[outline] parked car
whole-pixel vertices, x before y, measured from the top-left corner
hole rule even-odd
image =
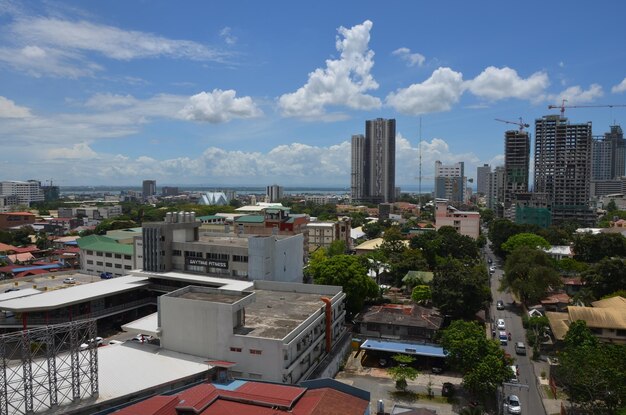
[[[504,406],[504,412],[510,414],[521,414],[521,404],[519,399],[518,396],[514,395],[510,395],[505,399]]]
[[[500,331],[498,337],[501,345],[507,345],[508,343],[508,336],[506,332],[507,331]]]
[[[489,269],[489,270],[491,273],[495,272],[495,266],[491,266]]]
[[[505,308],[503,300],[497,300],[497,302],[496,306],[497,310],[504,310]]]
[[[510,368],[512,372],[512,376],[509,381],[509,382],[514,383],[519,383],[519,370],[517,366],[518,365],[511,365]]]
[[[86,350],[88,349],[90,345],[95,345],[95,347],[99,347],[103,345],[104,341],[102,337],[96,337],[88,340],[87,343],[82,343],[80,346],[80,350]]]
[[[488,258],[488,264],[490,264],[490,266],[493,262],[491,258]]]
[[[68,284],[75,284],[76,282],[75,278],[71,277],[70,277],[63,279],[63,283]]]
[[[104,272],[100,274],[100,278],[103,279],[111,279],[113,278],[113,274],[109,272]]]
[[[525,344],[522,342],[516,342],[515,346],[515,350],[516,354],[521,355],[526,355],[526,351]]]
[[[107,343],[110,345],[117,345],[125,343],[123,342],[125,341],[115,340],[111,340]]]
[[[151,341],[153,338],[152,336],[143,334],[137,334],[136,336],[130,339],[130,341],[142,343]]]
[[[450,397],[454,395],[455,391],[455,385],[449,382],[444,382],[442,386],[442,396],[446,397]]]
[[[5,290],[4,292],[6,293],[10,292],[19,291],[20,289],[21,288],[17,288],[13,287],[15,288],[10,288]]]
[[[505,321],[502,319],[498,319],[497,322],[497,329],[500,330],[505,330]]]

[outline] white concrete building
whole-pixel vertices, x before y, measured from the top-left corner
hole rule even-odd
[[[243,291],[237,291],[190,286],[159,297],[158,330],[162,347],[169,350],[236,363],[233,376],[287,383],[295,383],[307,376],[345,333],[345,296],[340,287],[255,281],[253,288]]]
[[[44,201],[44,194],[39,181],[33,180],[27,181],[4,181],[0,182],[0,196],[17,196],[19,204],[29,205],[33,202],[39,202]]]
[[[81,270],[90,275],[100,275],[103,273],[109,273],[113,276],[118,277],[127,274],[130,270],[135,269],[134,249],[133,245],[118,243],[115,239],[104,236],[94,235],[90,235],[77,240],[80,251]]]

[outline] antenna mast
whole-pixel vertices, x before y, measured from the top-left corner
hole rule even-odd
[[[418,186],[419,195],[418,197],[420,209],[420,214],[421,216],[422,202],[422,186],[421,188],[422,182],[422,138],[422,119],[420,115],[419,122],[419,142],[418,146],[419,162],[419,188]]]

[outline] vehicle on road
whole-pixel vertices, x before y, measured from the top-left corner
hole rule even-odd
[[[141,334],[137,334],[136,336],[130,339],[130,341],[142,343],[148,342],[154,339],[153,338],[153,337],[149,335]]]
[[[490,264],[490,266],[493,262],[491,258],[488,258],[488,264]]]
[[[117,345],[125,343],[123,342],[125,341],[115,340],[111,340],[107,343],[110,345]]]
[[[514,383],[519,383],[519,370],[517,366],[515,365],[511,366],[510,367],[510,368],[512,372],[512,376],[509,381],[509,382]]]
[[[515,346],[515,350],[516,354],[521,355],[526,355],[526,351],[525,344],[522,342],[516,342]]]
[[[507,345],[508,343],[508,337],[506,332],[504,331],[500,331],[498,337],[501,345]]]
[[[510,395],[505,399],[504,406],[504,412],[507,414],[521,414],[521,404],[519,398],[515,395]]]
[[[498,319],[496,325],[497,323],[497,328],[500,330],[505,330],[505,323],[504,319]]]
[[[109,272],[104,272],[100,274],[100,278],[103,279],[111,279],[113,278],[113,274]]]
[[[65,278],[63,281],[64,284],[74,284],[76,283],[76,279],[72,277],[67,277],[69,278]]]
[[[87,343],[82,343],[80,346],[80,350],[87,350],[91,344],[96,346],[94,347],[98,347],[102,346],[104,341],[102,337],[96,337],[88,340]]]
[[[19,288],[11,288],[7,289],[3,292],[7,293],[11,292],[18,291],[21,289]]]
[[[497,300],[497,302],[496,306],[497,310],[504,310],[505,308],[503,300]]]
[[[491,273],[495,272],[495,266],[491,266],[489,269],[489,270]]]

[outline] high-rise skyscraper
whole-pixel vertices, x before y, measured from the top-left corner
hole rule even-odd
[[[476,192],[479,194],[486,195],[488,190],[489,180],[489,175],[491,172],[491,166],[487,164],[483,164],[485,165],[477,167],[477,187]]]
[[[515,219],[515,207],[512,203],[516,194],[528,192],[529,174],[530,146],[530,137],[527,131],[510,130],[505,132],[505,175],[504,202],[504,208],[505,216],[511,220]]]
[[[619,125],[612,125],[607,133],[602,137],[593,141],[592,169],[593,173],[593,180],[614,180],[625,175],[626,163],[626,140],[624,139],[622,130]]]
[[[144,199],[146,199],[152,196],[156,196],[156,180],[144,180],[142,184],[142,195]]]
[[[351,193],[353,201],[367,203],[389,203],[395,201],[395,119],[379,119],[366,121],[365,135],[352,135]]]
[[[435,198],[446,199],[451,203],[463,203],[465,200],[465,192],[464,162],[459,162],[452,165],[445,165],[440,161],[435,161],[435,187],[434,192]]]
[[[274,185],[267,186],[266,189],[266,201],[270,203],[275,203],[280,201],[283,197],[283,187],[276,184],[272,184]]]
[[[584,224],[593,224],[595,218],[590,208],[591,160],[592,148],[592,123],[570,124],[567,118],[556,115],[550,115],[535,120],[535,158],[534,184],[536,192],[546,193],[548,207],[551,211],[553,224],[565,221],[574,221]]]

